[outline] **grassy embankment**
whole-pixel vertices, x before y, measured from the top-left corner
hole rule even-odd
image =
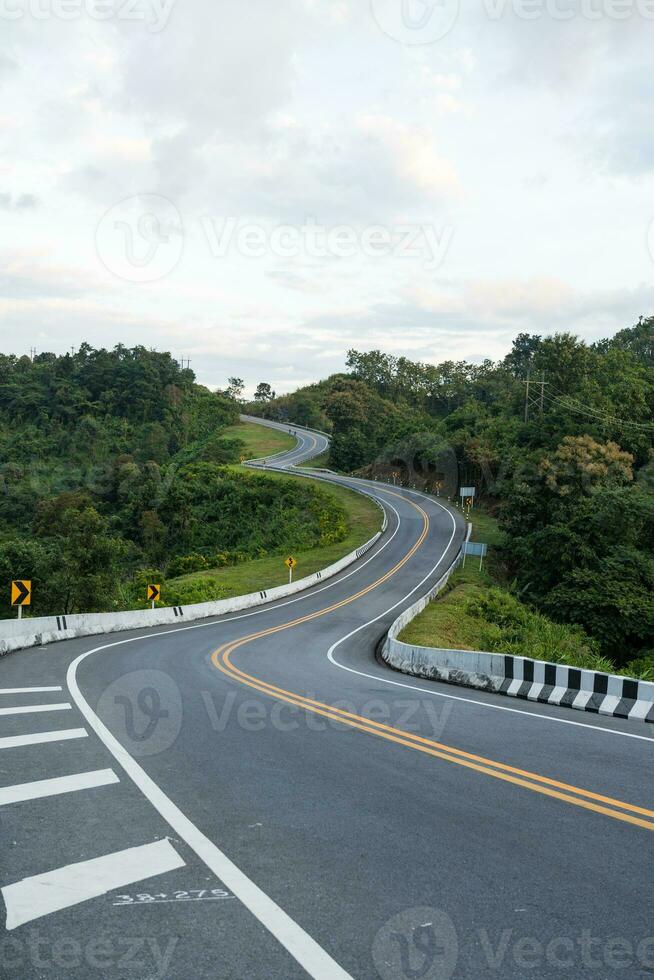
[[[225,439],[238,439],[246,445],[242,454],[249,459],[258,459],[292,449],[296,444],[297,440],[292,436],[280,430],[252,423],[238,423],[224,430],[221,436]]]
[[[481,508],[472,511],[473,540],[489,543],[489,554],[480,572],[478,559],[467,557],[465,568],[459,568],[451,578],[446,591],[403,630],[399,638],[403,642],[421,646],[505,653],[615,673],[616,667],[607,657],[601,656],[596,643],[575,626],[556,623],[526,605],[510,592],[498,556],[498,547],[502,542],[502,533],[495,519]],[[618,672],[629,675],[650,677],[635,663]]]
[[[495,556],[493,548],[501,543],[502,536],[495,520],[489,515],[476,508],[470,520],[473,525],[472,540],[489,543],[489,554],[480,572],[478,559],[467,557],[465,568],[460,567],[451,577],[447,591],[406,627],[398,639],[408,643],[452,649],[479,650],[485,648],[482,643],[484,622],[466,612],[468,601],[493,585],[494,581],[491,573],[495,564]]]
[[[193,593],[202,585],[203,600],[232,597],[288,583],[288,570],[284,564],[285,555],[279,554],[240,563],[232,566],[205,570],[167,580],[167,592],[173,591],[183,601],[184,594]],[[324,568],[364,544],[381,528],[382,513],[370,499],[344,488],[321,483],[324,490],[335,497],[346,510],[348,531],[347,536],[338,543],[293,553],[298,562],[293,578],[299,579]],[[282,432],[248,423],[242,423],[226,431],[226,437],[241,439],[246,445],[248,457],[271,455],[293,446],[296,440]],[[265,478],[277,480],[300,479],[268,471]]]
[[[305,462],[299,464],[299,467],[314,468],[329,468],[329,449],[319,455]]]

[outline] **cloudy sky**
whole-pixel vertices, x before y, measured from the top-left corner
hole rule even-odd
[[[232,373],[245,378],[250,391],[261,379],[283,392],[342,368],[348,347],[377,348],[423,360],[499,358],[517,332],[569,329],[592,341],[654,313],[654,129],[652,125],[654,5],[650,0],[500,0],[440,0],[47,0],[0,0],[0,349],[5,352],[62,351],[85,340],[95,345],[144,344],[188,357],[201,382],[220,387]]]

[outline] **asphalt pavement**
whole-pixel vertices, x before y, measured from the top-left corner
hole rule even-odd
[[[407,677],[378,662],[377,643],[395,617],[441,575],[461,547],[464,521],[447,503],[398,487],[367,483],[388,514],[388,528],[371,551],[341,574],[299,595],[256,609],[186,626],[83,639],[15,653],[0,660],[0,878],[7,927],[0,941],[0,976],[15,978],[277,978],[314,977],[448,980],[452,978],[654,977],[654,878],[653,733],[650,726],[537,705]],[[322,452],[324,436],[292,427],[299,445],[266,465],[282,468]]]

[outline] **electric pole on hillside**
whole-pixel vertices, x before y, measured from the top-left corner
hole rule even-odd
[[[524,414],[524,420],[527,424],[529,417],[529,405],[530,383],[530,372],[528,372],[527,379],[525,383],[526,385],[525,407]]]
[[[536,406],[539,410],[539,414],[542,415],[544,411],[545,393],[546,382],[544,372],[540,381],[532,381],[529,372],[527,378],[523,383],[526,387],[525,399],[524,420],[527,424],[529,420],[530,408]],[[540,393],[534,394],[533,389],[540,388]]]

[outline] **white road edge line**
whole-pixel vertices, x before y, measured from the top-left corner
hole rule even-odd
[[[128,640],[101,646],[80,655],[69,665],[66,682],[77,706],[95,732],[138,788],[174,831],[264,926],[314,980],[354,980],[330,957],[328,953],[255,884],[207,837],[199,830],[165,794],[116,739],[90,707],[83,696],[77,683],[76,672],[80,663],[92,654],[134,640]]]
[[[166,838],[155,842],[58,868],[52,871],[23,879],[1,889],[7,911],[6,930],[12,930],[23,924],[140,881],[184,867],[185,863]]]
[[[70,703],[53,703],[49,704],[41,704],[35,705],[15,706],[4,708],[0,708],[0,716],[4,716],[20,714],[35,713],[51,711],[70,710],[72,707]]]
[[[349,667],[338,662],[333,656],[334,650],[359,630],[355,630],[343,637],[330,648],[327,655],[333,665],[343,670],[369,679],[442,698],[470,704],[483,708],[487,708],[521,715],[528,718],[563,724],[584,729],[588,732],[596,732],[654,743],[654,739],[644,735],[607,728],[596,725],[548,715],[541,713],[478,700],[472,697],[458,696],[437,691],[429,688],[385,678]],[[374,619],[357,629],[363,629],[369,626],[404,602],[431,577],[442,561],[442,557],[423,580],[398,603]],[[405,488],[397,488],[404,489],[404,493],[435,503],[453,519],[452,514],[445,506],[430,496]],[[388,545],[399,529],[400,517],[395,507],[387,501],[381,500],[382,504],[391,508],[398,518],[398,526],[387,543]],[[329,481],[345,486],[350,482],[358,482],[369,486],[371,481],[345,480]],[[229,618],[234,619],[246,618],[250,615],[258,614],[266,610],[257,610],[257,612]],[[391,492],[388,488],[372,483],[371,488]],[[349,576],[344,576],[324,588],[331,587]],[[372,557],[376,557],[384,548],[380,548]],[[306,596],[302,596],[290,601],[294,602]],[[320,589],[308,594],[316,595]],[[450,548],[451,540],[444,553]],[[290,604],[284,602],[279,606]],[[495,697],[501,698],[502,694]]]
[[[0,750],[17,747],[83,738],[88,736],[88,732],[82,728],[62,730],[28,734],[0,738]]]
[[[432,577],[447,553],[454,537],[455,530],[440,559],[418,585],[397,602],[375,618],[351,631],[331,646],[327,652],[327,657],[332,664],[344,671],[382,683],[416,691],[436,697],[472,704],[479,707],[519,714],[525,717],[582,728],[589,732],[625,737],[648,742],[654,742],[653,738],[643,735],[606,728],[600,726],[544,714],[540,712],[525,710],[478,700],[474,698],[449,694],[418,685],[394,680],[346,666],[335,659],[334,652],[339,646],[360,631],[368,627],[405,602]],[[444,508],[453,519],[452,514]],[[416,496],[424,496],[417,492]]]
[[[379,682],[413,690],[436,697],[467,703],[482,708],[487,708],[512,713],[516,713],[528,718],[557,723],[582,728],[589,732],[620,736],[654,743],[654,738],[638,734],[611,729],[607,729],[600,726],[543,714],[536,711],[532,712],[520,709],[478,700],[474,698],[449,694],[413,684],[393,680],[345,666],[330,655],[330,660],[333,664],[341,669]],[[342,642],[349,637],[343,637]],[[427,681],[425,683],[440,683]],[[329,652],[333,652],[334,646]]]
[[[53,686],[51,687],[32,687],[14,688],[0,689],[0,695],[8,695],[19,694],[34,693],[57,692],[62,692],[62,686]]]
[[[27,782],[10,786],[0,787],[0,805],[4,805],[90,789],[97,787],[119,783],[119,777],[110,769],[104,769],[43,780]]]

